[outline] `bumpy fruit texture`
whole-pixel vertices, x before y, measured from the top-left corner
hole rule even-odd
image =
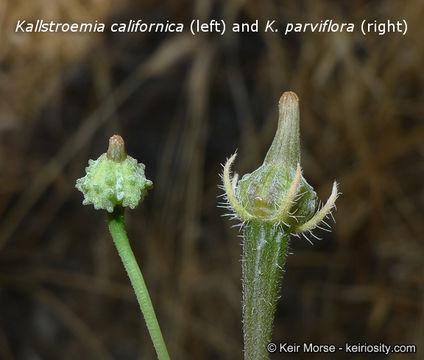
[[[142,201],[147,192],[152,186],[152,182],[146,178],[144,172],[145,166],[130,156],[125,156],[125,159],[119,162],[109,159],[106,154],[102,154],[96,161],[89,160],[89,165],[86,169],[86,176],[77,180],[76,184],[76,188],[84,194],[83,205],[93,204],[96,209],[103,209],[112,214],[115,206],[119,205],[125,207],[129,206],[132,210]]]

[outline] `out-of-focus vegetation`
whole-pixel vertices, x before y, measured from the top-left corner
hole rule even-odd
[[[128,228],[173,359],[241,359],[241,322],[240,247],[237,228],[232,228],[216,207],[221,164],[237,147],[240,155],[235,171],[242,174],[258,167],[277,128],[277,101],[284,90],[296,91],[301,101],[302,164],[307,178],[322,199],[328,196],[333,178],[339,180],[341,191],[333,233],[316,233],[324,239],[312,245],[294,238],[291,243],[294,255],[289,256],[273,336],[276,341],[344,344],[348,342],[416,343],[422,353],[407,357],[421,359],[424,346],[424,188],[424,82],[423,1],[400,2],[392,0],[369,2],[299,1],[141,2],[98,0],[57,2],[1,0],[0,4],[0,352],[1,359],[151,359],[155,356],[136,302],[105,226],[105,218],[89,207],[81,207],[82,196],[74,189],[75,179],[82,176],[87,161],[105,151],[108,137],[117,132],[125,138],[129,154],[146,164],[146,176],[154,181],[154,188],[140,208],[128,214]],[[37,20],[114,22],[140,18],[147,22],[224,18],[227,22],[277,19],[284,22],[351,21],[358,26],[363,19],[407,19],[408,35],[388,34],[383,36],[342,33],[304,33],[287,35],[266,33],[211,35],[169,34],[14,34],[17,19]],[[366,355],[338,354],[342,359],[366,359]],[[310,359],[310,354],[293,355],[293,359]]]

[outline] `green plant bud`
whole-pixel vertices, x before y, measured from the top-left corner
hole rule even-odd
[[[244,175],[237,185],[236,194],[241,204],[250,214],[263,221],[275,222],[275,215],[286,197],[296,173],[297,166],[300,162],[299,115],[298,97],[292,92],[285,92],[279,101],[279,119],[277,131],[263,164],[256,170],[249,174]],[[303,222],[308,220],[314,215],[317,197],[313,189],[301,175],[296,196],[288,210],[290,215],[283,222],[288,225],[295,225],[298,219]]]
[[[76,188],[84,194],[83,205],[93,204],[96,209],[103,209],[112,214],[115,206],[119,205],[133,209],[142,201],[147,192],[152,186],[152,182],[146,178],[144,172],[145,166],[126,154],[123,139],[119,135],[115,135],[110,138],[108,151],[100,156],[96,161],[89,160],[89,165],[86,169],[86,176],[77,180],[76,184]]]
[[[297,95],[292,92],[285,92],[282,96],[279,103],[279,114],[278,127],[273,141],[262,165],[252,173],[244,175],[239,182],[237,176],[230,178],[230,167],[235,158],[235,154],[229,159],[224,167],[223,177],[227,200],[237,217],[244,221],[277,225],[283,225],[290,228],[292,232],[303,232],[311,230],[331,212],[338,194],[336,182],[334,183],[331,196],[323,208],[316,212],[317,196],[315,192],[302,175],[300,165],[299,103]]]

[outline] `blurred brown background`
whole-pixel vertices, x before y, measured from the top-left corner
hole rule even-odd
[[[311,244],[292,238],[273,335],[276,342],[356,343],[417,344],[420,353],[387,357],[391,359],[423,359],[424,343],[424,188],[424,81],[423,1],[333,1],[145,1],[141,2],[101,0],[44,1],[0,0],[0,359],[154,359],[153,350],[128,280],[107,231],[104,214],[81,204],[82,196],[74,187],[76,178],[83,176],[88,158],[96,158],[106,150],[108,137],[117,132],[125,137],[128,153],[146,164],[146,176],[154,182],[154,188],[139,209],[126,214],[129,235],[149,287],[172,359],[240,359],[242,346],[241,327],[240,240],[238,232],[216,207],[221,163],[238,148],[235,170],[241,175],[259,167],[276,130],[278,99],[284,90],[296,91],[301,101],[302,164],[305,176],[323,201],[328,197],[333,179],[339,180],[341,192],[332,233],[315,232],[324,239]],[[356,23],[355,33],[304,33],[287,35],[266,33],[210,35],[152,33],[122,34],[14,34],[17,19],[80,22],[99,20],[108,24],[139,18],[146,22],[178,21],[187,24],[192,18],[240,21],[318,22],[325,19]],[[358,29],[361,20],[408,20],[408,34],[362,35]],[[385,355],[340,354],[332,355],[276,355],[271,359],[386,359]]]

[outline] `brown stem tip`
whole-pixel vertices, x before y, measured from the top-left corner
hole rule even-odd
[[[125,146],[123,138],[119,135],[113,135],[109,140],[109,146],[107,152],[107,158],[113,161],[117,162],[121,162],[125,160],[127,156],[127,155],[125,151]]]

